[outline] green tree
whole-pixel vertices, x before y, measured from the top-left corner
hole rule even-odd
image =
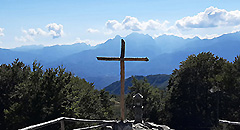
[[[133,77],[132,84],[134,84],[130,87],[129,88],[130,91],[126,99],[126,106],[128,110],[128,118],[133,119],[134,119],[133,106],[133,96],[138,93],[141,93],[139,94],[143,95],[143,107],[144,105],[143,114],[143,118],[146,122],[147,121],[158,123],[162,122],[161,118],[163,114],[162,114],[164,106],[164,99],[165,95],[164,94],[164,90],[159,90],[161,89],[152,86],[148,83],[146,79],[144,80],[137,80],[137,79]]]
[[[29,67],[23,64],[25,63],[19,61],[19,59],[17,59],[11,64],[7,64],[9,65],[3,64],[0,67],[0,93],[1,91],[0,98],[0,128],[4,130],[5,129],[7,129],[7,124],[5,110],[9,109],[9,108],[13,102],[17,102],[17,100],[13,98],[12,94],[16,91],[16,85],[20,84],[21,83],[25,80],[26,80],[28,76],[27,76],[30,72],[30,67]]]
[[[93,84],[89,84],[88,82],[84,80],[80,80],[78,77],[74,77],[72,80],[66,87],[69,88],[67,94],[68,103],[67,108],[69,112],[72,115],[74,115],[74,117],[78,118],[97,119],[106,118],[108,117],[104,117],[103,107],[102,107],[100,94],[98,90],[95,90]]]
[[[180,68],[173,71],[169,83],[168,90],[171,95],[167,103],[168,110],[170,114],[169,124],[172,128],[179,129],[195,129],[200,128],[205,129],[209,129],[218,123],[217,107],[218,105],[216,95],[213,91],[221,87],[218,83],[222,80],[221,75],[223,71],[223,67],[226,63],[226,60],[213,55],[212,53],[208,52],[206,53],[204,52],[197,55],[192,55],[188,57],[186,61],[181,62]]]
[[[101,117],[102,115],[101,119],[109,119],[113,118],[113,106],[114,104],[111,100],[112,96],[108,93],[110,92],[105,91],[105,89],[101,90],[100,89],[99,95],[99,99],[101,103],[102,108],[101,112],[102,111]]]
[[[240,108],[239,110],[240,104],[240,96],[239,98],[240,92],[240,58],[238,55],[233,62],[234,63],[229,63],[229,62],[225,65],[224,70],[222,75],[222,79],[220,91],[220,105],[219,118],[221,119],[233,121],[240,121]],[[231,129],[235,130],[240,129],[240,127],[238,126],[232,126],[232,128],[228,128],[229,130]]]
[[[71,74],[71,72],[66,72],[65,68],[60,67],[47,69],[44,71],[42,66],[35,61],[33,64],[32,69],[28,66],[17,60],[10,65],[1,64],[0,73],[0,88],[3,93],[0,95],[1,107],[1,129],[9,129],[9,130],[22,128],[31,125],[43,122],[57,118],[63,116],[93,119],[109,119],[112,115],[112,105],[109,93],[104,90],[99,91],[95,89],[93,83],[89,83],[85,81],[85,80]],[[52,125],[44,129],[58,129],[60,125]],[[74,125],[67,126],[72,129]]]
[[[47,69],[44,73],[41,65],[34,62],[33,65],[33,71],[25,76],[27,77],[23,82],[19,83],[15,86],[16,90],[12,95],[15,101],[11,104],[10,108],[5,110],[6,118],[8,122],[8,129],[15,129],[38,123],[56,118],[63,116],[63,112],[65,111],[65,107],[63,105],[63,101],[66,100],[66,94],[63,93],[64,86],[70,82],[71,73],[66,73],[64,69],[60,67],[53,69]]]

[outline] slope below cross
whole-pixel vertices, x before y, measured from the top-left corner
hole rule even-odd
[[[121,119],[123,122],[124,118],[125,110],[123,109],[125,109],[124,92],[125,76],[125,63],[123,62],[128,61],[149,61],[149,59],[147,57],[143,58],[139,58],[133,57],[125,58],[125,42],[122,38],[121,40],[121,53],[120,57],[97,57],[97,60],[114,61],[120,61],[120,71],[121,79],[120,77],[121,82],[121,86],[120,101],[120,105]]]

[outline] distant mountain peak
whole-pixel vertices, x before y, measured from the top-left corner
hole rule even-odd
[[[184,38],[174,35],[162,34],[164,35],[161,35],[155,38],[156,39],[170,39],[168,38],[173,39],[182,39]]]
[[[73,46],[90,46],[92,45],[82,42],[80,43],[75,43],[71,45]]]
[[[150,35],[141,33],[134,32],[130,34],[125,37],[126,38],[137,38],[141,37],[146,38],[147,37],[152,38]]]
[[[77,42],[73,44],[71,45],[89,45],[87,43],[83,42]]]
[[[194,38],[188,38],[186,39],[193,40],[202,40],[197,36],[192,37]]]
[[[44,46],[42,45],[23,45],[25,46],[17,47],[10,50],[19,51],[24,51],[35,50],[44,48]]]
[[[123,38],[119,35],[117,35],[113,38],[116,39],[120,39]]]

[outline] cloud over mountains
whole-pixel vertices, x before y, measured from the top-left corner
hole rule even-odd
[[[92,33],[98,33],[100,31],[96,29],[89,28],[88,30],[87,28],[87,32]]]
[[[54,23],[50,23],[52,24],[49,24],[45,27],[48,28],[49,34],[50,35],[54,38],[56,38],[60,37],[64,34],[63,29],[63,25]]]
[[[53,23],[46,25],[47,30],[48,28],[48,32],[43,30],[44,29],[39,28],[35,29],[33,28],[29,28],[31,29],[25,30],[23,28],[22,32],[24,33],[24,36],[19,37],[15,37],[15,40],[20,42],[35,41],[34,39],[37,37],[43,36],[48,37],[50,36],[51,37],[54,39],[54,38],[58,38],[62,36],[64,33],[63,29],[63,25],[54,23]]]
[[[204,12],[201,12],[194,16],[188,16],[176,21],[176,26],[180,28],[206,28],[224,26],[236,26],[240,24],[240,12],[239,10],[231,11],[227,11],[224,9],[220,9],[210,6],[212,7],[207,8]]]
[[[126,16],[124,20],[121,22],[116,21],[118,20],[108,20],[105,25],[106,25],[106,28],[112,30],[125,30],[138,31],[153,30],[157,30],[165,28],[165,27],[168,23],[168,21],[166,21],[162,23],[161,23],[157,20],[153,20],[151,19],[145,22],[145,21],[140,22],[136,17]]]
[[[211,39],[218,36],[228,33],[236,32],[240,30],[240,11],[238,10],[232,11],[228,11],[224,9],[219,9],[216,7],[210,6],[203,11],[193,16],[186,16],[175,21],[170,22],[166,20],[163,22],[158,22],[161,20],[152,20],[152,19],[145,21],[139,21],[137,17],[127,16],[121,21],[115,20],[109,20],[105,23],[105,27],[112,32],[107,34],[110,34],[114,32],[116,33],[114,34],[125,33],[138,32],[148,34],[152,36],[153,37],[157,37],[164,34],[169,34],[185,38],[192,38],[196,36],[200,37],[202,39]]]
[[[68,41],[70,38],[75,39],[80,42],[85,42],[91,45],[95,45],[101,43],[98,41],[104,41],[116,35],[126,36],[134,32],[142,33],[147,34],[154,38],[165,34],[168,35],[172,35],[184,38],[184,39],[189,38],[198,37],[202,39],[211,39],[228,33],[232,33],[240,31],[240,10],[231,11],[223,9],[220,9],[216,7],[210,6],[210,7],[202,9],[203,10],[193,15],[186,15],[168,22],[168,19],[151,19],[140,20],[140,17],[127,16],[123,16],[123,20],[109,19],[104,19],[102,26],[89,27],[83,28],[88,34],[84,34],[76,35],[74,38],[70,31],[67,33],[72,35],[69,35],[64,38],[60,39],[61,44],[69,44],[70,42]],[[28,27],[28,29],[22,29],[22,35],[18,36],[14,36],[16,41],[20,44],[32,44],[36,43],[41,44],[43,43],[52,44],[50,40],[62,37],[65,33],[63,29],[63,24],[51,23],[43,27]],[[6,32],[4,35],[4,28],[0,28],[0,37],[6,35]],[[54,44],[59,44],[58,42]],[[53,40],[56,42],[57,40]],[[158,17],[161,18],[161,16]]]

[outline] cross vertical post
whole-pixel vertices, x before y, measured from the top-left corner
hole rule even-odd
[[[125,61],[149,61],[149,59],[147,57],[143,58],[138,58],[134,57],[130,58],[125,58],[125,42],[122,38],[121,41],[121,53],[120,57],[97,57],[97,60],[114,61],[120,61],[120,71],[121,79],[120,77],[121,82],[121,86],[120,99],[120,104],[121,120],[123,121],[125,118],[125,107],[124,92],[125,84],[124,86],[125,82]]]
[[[61,126],[61,130],[65,130],[64,120],[61,120],[60,122]]]
[[[121,53],[120,62],[120,66],[121,70],[120,68],[121,82],[121,86],[120,101],[120,105],[121,111],[120,109],[121,113],[121,120],[124,120],[125,110],[125,105],[124,105],[125,103],[124,96],[125,80],[125,65],[124,61],[125,51],[125,42],[122,38],[121,40]]]

